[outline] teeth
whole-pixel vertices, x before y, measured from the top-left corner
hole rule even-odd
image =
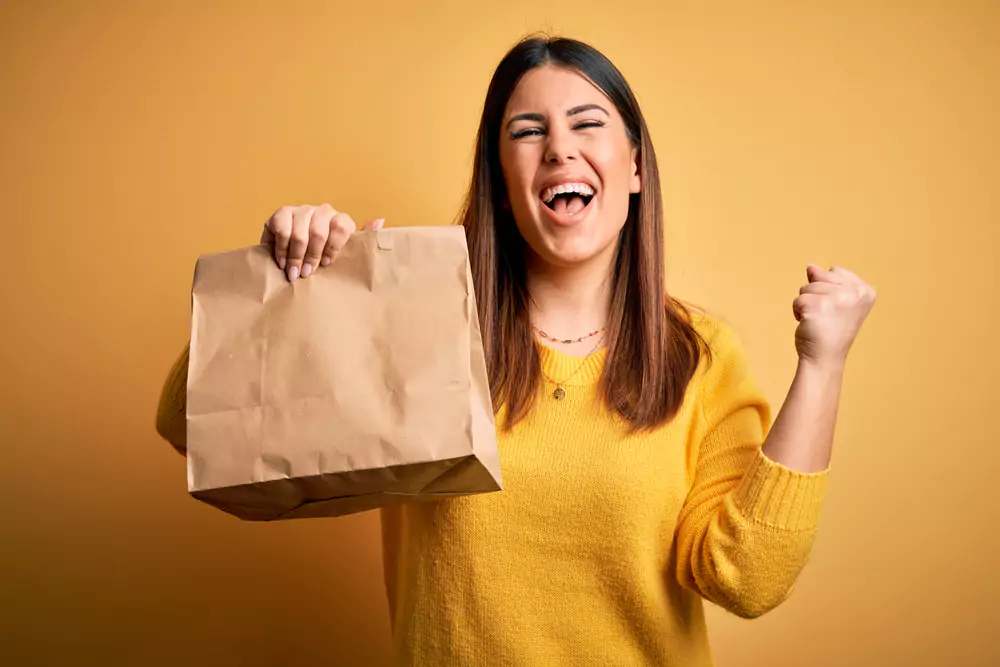
[[[594,189],[584,183],[566,183],[547,188],[542,192],[542,200],[546,203],[550,203],[556,195],[570,192],[574,192],[581,195],[590,196],[594,196]]]

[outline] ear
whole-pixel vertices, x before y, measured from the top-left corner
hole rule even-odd
[[[629,192],[633,194],[641,192],[641,177],[639,171],[639,154],[638,149],[633,148],[631,161],[632,171],[630,181]]]

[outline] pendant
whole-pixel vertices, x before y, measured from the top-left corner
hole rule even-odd
[[[557,400],[562,400],[565,396],[565,390],[561,387],[557,387],[553,393],[553,397]]]

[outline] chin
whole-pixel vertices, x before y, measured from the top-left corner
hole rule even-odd
[[[530,244],[540,259],[553,266],[569,268],[584,265],[602,259],[606,259],[609,253],[613,249],[615,237],[608,239],[596,238],[590,234],[579,233],[585,230],[579,229],[572,233],[567,234],[565,230],[560,230],[555,234],[542,232],[540,248],[535,248],[534,244]]]
[[[551,266],[563,268],[578,267],[595,261],[606,260],[614,253],[627,210],[620,224],[608,224],[606,220],[607,212],[596,206],[590,206],[576,219],[561,219],[529,204],[520,206],[515,205],[514,220],[522,236],[536,258]],[[545,207],[540,201],[537,207]]]

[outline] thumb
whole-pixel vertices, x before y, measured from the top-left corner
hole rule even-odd
[[[385,222],[385,218],[375,218],[367,223],[362,229],[368,231],[373,231],[378,230],[382,228]]]

